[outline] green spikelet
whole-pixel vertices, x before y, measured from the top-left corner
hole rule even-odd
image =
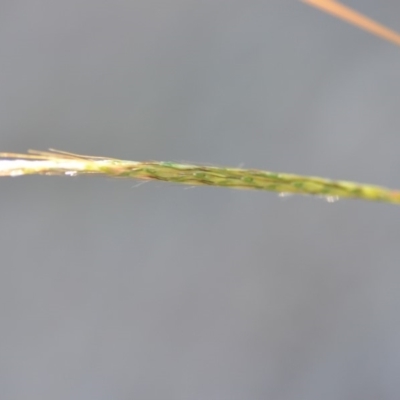
[[[0,153],[0,176],[17,176],[37,174],[42,175],[67,175],[71,176],[89,174],[96,174],[111,177],[123,177],[141,180],[156,180],[195,186],[205,185],[237,189],[247,189],[271,191],[281,193],[287,193],[322,196],[328,199],[341,198],[349,198],[372,201],[400,204],[400,191],[388,189],[382,187],[345,181],[331,180],[318,177],[281,173],[252,169],[233,168],[151,161],[147,162],[128,161],[102,157],[96,157],[73,154],[54,150],[47,152],[30,151],[29,154]]]

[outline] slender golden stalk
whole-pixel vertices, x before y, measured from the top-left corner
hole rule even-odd
[[[242,189],[266,190],[281,193],[290,193],[321,196],[330,200],[337,198],[350,198],[400,204],[400,192],[376,186],[345,181],[332,180],[316,177],[274,172],[252,169],[233,168],[151,161],[145,162],[129,161],[110,158],[85,156],[53,150],[47,152],[30,151],[29,154],[0,153],[0,176],[13,177],[27,175],[63,175],[72,176],[88,174],[96,174],[111,177],[123,177],[141,180],[156,180],[195,186],[203,185]]]
[[[375,21],[348,7],[334,0],[300,0],[303,2],[319,9],[351,24],[372,34],[400,46],[400,34]]]

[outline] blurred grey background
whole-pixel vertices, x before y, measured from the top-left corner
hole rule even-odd
[[[187,399],[191,400],[282,399],[398,399],[400,395],[400,284],[399,207],[350,200],[332,203],[309,197],[279,198],[276,194],[207,188],[188,188],[162,183],[148,183],[137,187],[134,181],[91,177],[26,177],[0,180],[0,399]],[[294,0],[168,1],[13,0],[0,3],[0,150],[9,151],[55,148],[78,153],[138,160],[168,160],[250,167],[323,176],[400,187],[400,49]],[[400,30],[400,2],[352,0],[346,3],[396,30]]]

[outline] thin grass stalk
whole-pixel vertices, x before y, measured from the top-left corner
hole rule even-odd
[[[79,155],[55,150],[49,152],[31,151],[27,154],[7,153],[0,153],[0,176],[7,177],[13,177],[27,175],[63,175],[72,176],[88,174],[96,174],[111,177],[123,177],[141,180],[156,180],[195,186],[203,185],[241,189],[265,190],[284,194],[289,193],[320,196],[330,200],[341,198],[346,198],[400,204],[400,191],[373,185],[339,180],[332,180],[319,177],[282,173],[251,169],[210,166],[151,161],[147,162],[128,161],[108,158]],[[350,8],[334,0],[301,0],[306,4],[314,6],[343,20],[395,44],[400,45],[400,35],[393,31]]]
[[[154,180],[193,186],[212,186],[236,189],[262,190],[286,194],[295,194],[319,196],[330,200],[345,198],[400,204],[400,191],[372,185],[346,181],[325,179],[325,178],[252,169],[237,168],[152,161],[143,162],[122,160],[111,158],[80,155],[53,150],[48,152],[30,151],[29,154],[0,153],[0,176],[7,177],[12,177],[28,175],[58,175],[75,176],[93,174],[111,177],[121,177],[139,180]]]

